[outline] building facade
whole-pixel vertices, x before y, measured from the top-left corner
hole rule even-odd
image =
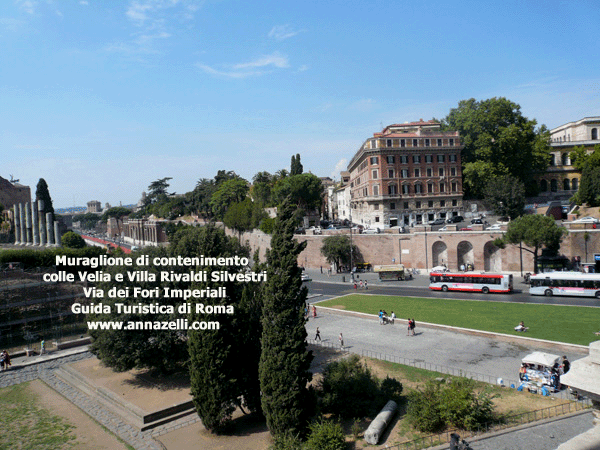
[[[414,225],[438,219],[446,219],[452,216],[460,215],[463,209],[463,198],[461,159],[462,143],[458,131],[441,131],[441,123],[434,121],[421,121],[390,125],[366,140],[349,163],[348,170],[350,174],[350,196],[352,221],[367,227],[380,229],[404,225]]]
[[[562,125],[550,131],[551,160],[548,168],[545,173],[537,176],[538,184],[541,196],[553,198],[569,198],[578,190],[581,173],[575,169],[570,158],[570,153],[577,147],[585,147],[589,152],[593,151],[594,146],[600,144],[600,116],[588,117]]]

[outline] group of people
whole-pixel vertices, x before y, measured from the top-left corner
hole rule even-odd
[[[569,372],[570,368],[570,362],[566,356],[562,356],[562,360],[560,364],[557,362],[549,369],[541,365],[537,365],[529,363],[522,363],[519,372],[519,379],[522,381],[531,381],[531,378],[535,379],[536,374],[542,374],[549,382],[550,386],[558,390],[560,389],[560,376]]]
[[[316,329],[316,332],[314,340],[317,341],[322,341],[320,331],[318,326]],[[343,349],[344,347],[344,340],[343,335],[340,331],[339,338],[340,348]]]
[[[8,370],[9,368],[12,364],[11,363],[10,356],[7,350],[3,350],[0,354],[0,371]]]
[[[311,305],[307,303],[306,303],[304,311],[305,318],[309,319],[311,312]],[[313,304],[312,306],[312,314],[313,318],[316,318],[317,316],[317,311],[315,306]]]
[[[354,289],[356,289],[360,287],[362,290],[363,286],[365,289],[368,289],[368,285],[367,280],[364,280],[364,284],[362,279],[357,283],[358,282],[354,281]]]
[[[389,323],[394,324],[394,323],[396,316],[393,310],[389,316],[385,310],[380,310],[378,316],[380,325],[388,324]]]

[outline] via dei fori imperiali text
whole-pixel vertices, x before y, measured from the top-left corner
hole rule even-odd
[[[227,297],[226,287],[217,284],[235,282],[258,283],[267,281],[267,271],[255,272],[248,270],[248,257],[160,257],[150,258],[147,254],[138,257],[101,255],[96,257],[70,257],[63,255],[56,255],[57,272],[44,274],[42,279],[46,282],[122,282],[133,283],[133,286],[119,287],[113,286],[105,290],[95,286],[83,287],[84,296],[89,299],[129,299],[128,303],[75,303],[70,307],[73,314],[104,314],[149,315],[162,314],[172,316],[178,314],[186,315],[193,312],[200,314],[234,314],[234,305],[206,305],[202,303],[186,303],[191,299],[215,299]],[[185,317],[168,321],[114,322],[88,322],[88,329],[113,329],[134,330],[138,329],[193,330],[219,329],[219,322],[189,322]],[[209,282],[217,285],[200,289],[181,289],[163,286],[150,288],[135,286],[135,283],[152,283],[155,282],[178,283]],[[155,303],[142,303],[132,304],[131,299],[180,299],[184,302],[178,305]],[[120,266],[132,269],[112,274],[99,269],[112,266]],[[232,267],[234,270],[194,270],[190,268],[200,266]],[[161,267],[169,268],[175,266],[183,267],[185,271],[167,270],[155,270]],[[60,270],[65,267],[84,268],[75,272]],[[143,266],[152,267],[154,271],[143,270]]]

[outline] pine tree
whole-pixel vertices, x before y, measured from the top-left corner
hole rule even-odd
[[[43,210],[44,215],[49,212],[52,213],[52,222],[54,219],[54,214],[55,214],[52,201],[46,181],[42,178],[40,178],[36,187],[36,200],[43,200],[44,205]]]
[[[282,436],[288,433],[297,434],[304,431],[309,415],[312,398],[307,386],[312,377],[309,369],[313,354],[307,350],[304,310],[307,294],[307,288],[302,286],[300,269],[297,263],[298,254],[305,248],[305,243],[298,243],[293,237],[296,221],[292,205],[285,201],[276,222],[271,244],[271,249],[267,257],[268,263],[268,280],[264,288],[263,305],[263,314],[262,351],[260,363],[260,384],[262,395],[262,408],[266,418],[268,428],[275,437]]]
[[[303,173],[303,166],[301,163],[300,158],[300,154],[297,154],[291,158],[290,175],[299,175]]]

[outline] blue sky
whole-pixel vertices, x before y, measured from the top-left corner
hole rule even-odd
[[[445,117],[462,99],[506,97],[520,105],[525,116],[551,128],[588,116],[600,115],[600,9],[597,1],[505,1],[501,2],[457,1],[402,2],[398,1],[320,1],[282,2],[165,0],[103,1],[95,0],[6,0],[0,12],[0,177],[13,176],[34,189],[39,178],[46,179],[56,208],[84,204],[91,199],[114,205],[135,203],[153,180],[171,176],[171,190],[180,193],[192,190],[199,178],[212,178],[219,169],[232,170],[249,180],[257,171],[289,168],[291,156],[300,152],[305,171],[336,178],[365,139],[390,123]]]

